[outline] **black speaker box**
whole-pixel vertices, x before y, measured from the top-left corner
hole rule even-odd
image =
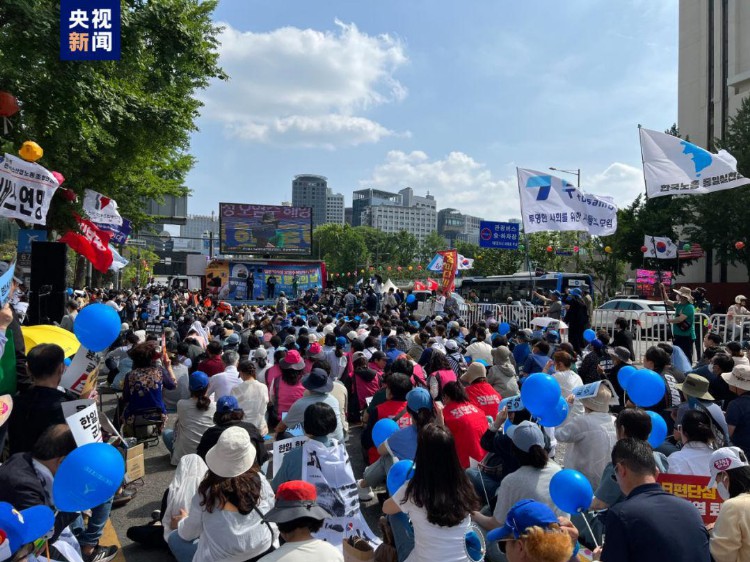
[[[29,324],[50,324],[60,321],[65,314],[66,292],[67,245],[59,242],[32,242],[31,275],[29,297]]]

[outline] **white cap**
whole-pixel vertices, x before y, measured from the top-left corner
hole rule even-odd
[[[356,331],[353,330],[347,333],[347,338],[351,341],[357,339],[358,335]]]
[[[716,478],[719,473],[735,468],[749,466],[748,460],[742,449],[733,446],[731,447],[723,447],[713,452],[710,458],[709,466],[711,477],[708,487],[712,487],[716,485]]]
[[[254,332],[254,336],[260,339],[262,339],[264,335],[264,332],[261,330],[257,330]]]

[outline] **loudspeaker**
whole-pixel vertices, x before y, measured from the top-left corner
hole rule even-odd
[[[50,324],[60,321],[65,314],[66,292],[67,248],[66,244],[55,242],[32,242],[31,271],[31,276],[29,296],[29,310],[28,315],[30,324]]]

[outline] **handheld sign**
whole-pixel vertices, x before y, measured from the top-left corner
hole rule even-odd
[[[524,409],[524,406],[520,394],[512,397],[505,398],[500,402],[499,407],[499,411],[506,407],[509,412],[515,412],[520,411]]]
[[[93,388],[88,379],[95,379],[98,360],[96,353],[81,346],[75,355],[71,363],[64,371],[61,382],[62,387],[78,395],[83,394],[86,388]]]
[[[595,397],[597,394],[602,381],[596,381],[596,382],[574,388],[572,391],[573,396],[578,400]]]
[[[0,278],[0,307],[3,307],[10,299],[13,286],[13,281],[16,264],[15,262],[10,265],[8,269]]]
[[[71,429],[72,434],[76,443],[79,447],[91,443],[102,442],[102,435],[98,415],[97,407],[94,400],[79,400],[62,403],[61,406],[67,423]]]

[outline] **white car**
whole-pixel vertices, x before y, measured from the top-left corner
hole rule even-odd
[[[600,328],[613,331],[615,327],[615,320],[620,317],[625,318],[631,331],[640,330],[645,333],[666,337],[670,331],[668,319],[674,316],[674,307],[666,306],[664,302],[639,299],[629,299],[614,299],[607,302],[593,311],[593,317],[591,321],[594,328]]]

